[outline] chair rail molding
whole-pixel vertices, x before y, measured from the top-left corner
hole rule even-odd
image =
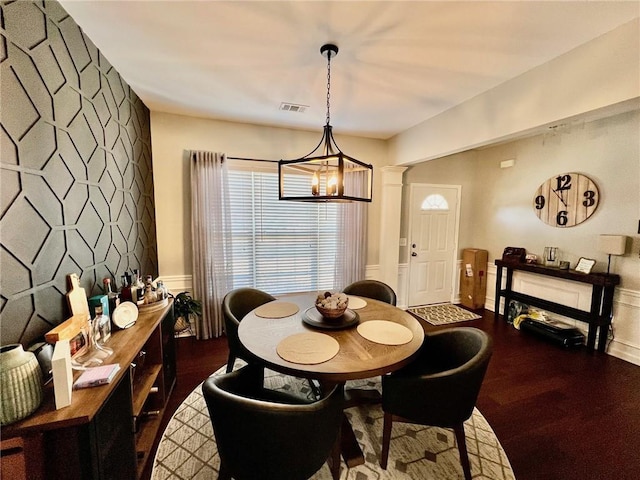
[[[622,288],[616,288],[614,297],[613,338],[607,346],[607,354],[640,366],[640,291]],[[556,290],[570,299],[570,306],[588,309],[590,292],[587,285],[587,292],[582,291],[585,286],[560,279],[551,279],[561,284]],[[395,289],[398,301],[398,308],[407,309],[408,287],[408,263],[398,264],[398,272]],[[165,286],[173,293],[192,289],[191,275],[180,275],[164,276],[159,277],[164,281]],[[495,264],[489,264],[487,270],[487,292],[485,302],[485,309],[493,311],[495,299],[495,290],[496,268]],[[517,278],[531,275],[524,272],[516,272],[514,276],[514,289],[518,290],[523,287],[528,288],[537,288],[536,283],[529,280]],[[366,265],[365,278],[381,280],[381,265]],[[587,330],[587,324],[576,320],[556,315],[555,316],[579,329],[586,334]],[[453,303],[459,303],[459,277],[453,297]],[[458,276],[463,261],[458,260]],[[542,293],[530,290],[526,292],[533,295]],[[547,282],[543,282],[542,288],[550,288]]]
[[[165,286],[171,293],[175,294],[179,293],[183,291],[189,291],[193,288],[192,275],[161,275],[158,279],[162,280]]]

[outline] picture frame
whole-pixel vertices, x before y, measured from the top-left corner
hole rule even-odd
[[[581,257],[578,262],[575,269],[577,273],[578,272],[588,274],[590,273],[592,269],[596,262],[594,259],[590,259],[583,257]]]

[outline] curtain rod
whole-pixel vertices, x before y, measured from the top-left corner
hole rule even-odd
[[[278,163],[278,161],[276,160],[262,159],[258,159],[239,157],[235,157],[227,156],[226,158],[230,160],[250,161],[261,162],[274,163]]]

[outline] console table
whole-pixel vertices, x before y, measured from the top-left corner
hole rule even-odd
[[[122,479],[133,480],[140,477],[147,464],[152,460],[150,453],[161,422],[163,412],[176,381],[173,303],[170,299],[166,306],[146,311],[141,310],[136,324],[128,329],[114,331],[107,344],[115,353],[105,361],[119,364],[121,369],[110,384],[73,391],[72,404],[56,411],[52,384],[45,387],[43,404],[32,415],[16,423],[2,427],[2,440],[14,438],[22,443],[22,454],[28,480],[67,479]],[[81,373],[75,372],[74,379]]]
[[[503,296],[505,300],[505,314],[508,308],[510,300],[514,300],[562,315],[588,323],[587,347],[592,351],[595,347],[596,335],[599,331],[598,351],[604,352],[610,326],[615,286],[620,283],[620,275],[601,273],[592,273],[588,274],[538,265],[494,260],[497,267],[496,278],[495,311],[496,319],[499,314],[500,300]],[[591,304],[590,311],[582,310],[560,304],[512,290],[512,279],[514,271],[520,271],[588,284],[592,285]],[[506,269],[506,285],[502,290],[502,277],[503,269]]]

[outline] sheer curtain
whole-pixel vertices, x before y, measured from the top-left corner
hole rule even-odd
[[[356,281],[365,279],[367,243],[368,237],[368,202],[354,202],[340,204],[338,226],[339,237],[343,242],[342,248],[338,250],[338,257],[336,261],[337,270],[335,289],[341,289]],[[350,172],[345,170],[344,176],[345,190],[355,195],[364,195],[367,187],[365,172],[357,171]]]
[[[190,151],[191,188],[191,228],[193,248],[193,297],[202,301],[202,317],[196,321],[196,339],[206,339],[220,336],[223,332],[224,323],[221,304],[223,297],[232,287],[232,278],[228,268],[231,264],[231,237],[227,166],[224,154],[201,151]]]

